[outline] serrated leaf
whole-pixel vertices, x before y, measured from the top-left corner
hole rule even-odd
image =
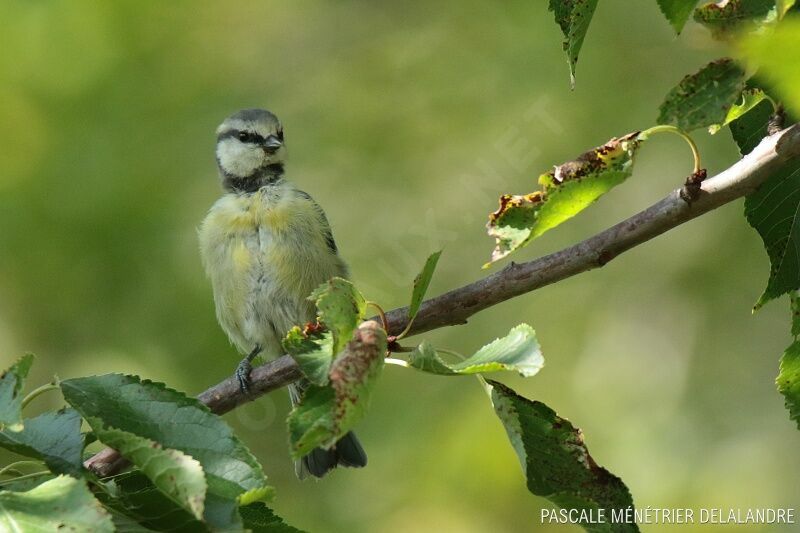
[[[91,423],[98,418],[104,428],[115,428],[158,443],[165,448],[177,450],[192,457],[202,465],[208,487],[206,495],[204,517],[212,526],[222,529],[235,526],[239,522],[236,499],[243,493],[266,486],[266,478],[258,462],[225,422],[196,400],[163,385],[131,376],[111,374],[62,381],[61,386],[65,399]]]
[[[289,331],[283,342],[283,346],[287,353],[293,357],[308,380],[317,385],[323,386],[328,383],[328,373],[333,360],[333,336],[330,330],[318,324],[316,325],[308,325],[302,329],[298,326]]]
[[[553,12],[556,22],[561,29],[564,39],[562,45],[566,53],[570,71],[571,87],[575,86],[575,71],[579,53],[597,4],[597,0],[549,0],[549,10]]]
[[[428,257],[422,271],[416,277],[413,284],[413,288],[411,302],[409,306],[408,317],[412,321],[418,312],[431,281],[433,275],[442,252],[441,250],[432,254]]]
[[[114,527],[110,516],[93,496],[84,482],[68,476],[59,476],[40,485],[26,492],[18,492],[0,491],[0,530],[5,531],[33,532],[38,531],[79,531],[88,533],[93,532],[114,532]]]
[[[4,371],[0,376],[0,429],[9,429],[13,431],[19,431],[23,428],[21,409],[21,404],[23,399],[22,392],[25,380],[33,362],[33,354],[26,354],[21,357],[9,368]]]
[[[101,418],[87,417],[87,421],[99,439],[105,444],[115,449],[135,466],[139,467],[140,471],[152,481],[155,486],[169,498],[199,520],[203,518],[204,505],[207,487],[203,470],[199,462],[181,451],[164,447],[155,441],[121,430],[105,426]]]
[[[241,507],[240,512],[245,527],[255,533],[303,533],[302,531],[287,524],[270,509],[262,503],[258,503]]]
[[[633,507],[632,496],[622,480],[597,464],[588,452],[581,431],[541,402],[528,400],[507,387],[495,381],[487,381],[491,387],[491,398],[496,413],[500,419],[517,454],[526,477],[528,489],[534,494],[546,498],[560,507],[593,511],[604,509],[607,517],[612,517],[612,510]],[[610,518],[607,523],[593,524],[580,524],[588,531],[639,531],[635,524],[610,523]]]
[[[112,514],[115,524],[122,522],[132,531],[146,530],[194,533],[200,531],[210,531],[208,524],[199,521],[156,488],[149,479],[137,469],[114,477],[112,481],[106,482],[108,491],[97,491],[97,497]],[[237,526],[241,528],[241,520]]]
[[[526,324],[520,324],[512,329],[507,336],[497,339],[483,347],[473,355],[465,360],[457,363],[449,363],[440,357],[430,343],[423,341],[414,351],[409,354],[409,363],[412,367],[431,373],[443,375],[462,375],[503,371],[516,371],[526,378],[535,375],[544,366],[544,359],[534,330]]]
[[[660,112],[657,122],[661,124],[672,124],[686,131],[707,127],[724,121],[729,110],[739,98],[745,85],[745,71],[730,58],[724,58],[709,63],[696,73],[686,76],[668,93],[660,107]]]
[[[739,149],[741,155],[744,156],[754,149],[768,133],[767,129],[771,117],[774,111],[772,104],[768,101],[762,101],[753,108],[752,110],[729,125],[732,136]]]
[[[292,455],[296,460],[318,447],[330,448],[362,419],[367,409],[372,390],[383,368],[387,345],[386,333],[377,323],[370,321],[360,325],[353,339],[334,361],[329,372],[329,385],[322,387],[313,384],[306,390],[300,402],[291,412],[287,421]]]
[[[795,158],[784,163],[772,172],[768,179],[757,190],[745,198],[745,215],[748,222],[760,235],[770,260],[770,273],[766,288],[753,309],[758,309],[769,301],[793,290],[800,289],[800,216],[800,159]]]
[[[761,89],[755,88],[745,88],[741,94],[740,101],[730,107],[723,121],[721,123],[709,125],[709,132],[714,135],[723,127],[742,117],[757,106],[767,98],[766,94]]]
[[[771,84],[774,89],[768,91],[771,96],[776,97],[785,105],[788,111],[793,112],[796,116],[800,114],[800,62],[796,58],[797,51],[800,47],[800,19],[794,15],[783,20],[773,31],[751,35],[741,41],[740,46],[741,51],[751,67],[758,68],[758,75]]]
[[[785,398],[786,407],[789,411],[791,419],[795,421],[800,429],[800,341],[796,341],[790,345],[781,357],[779,374],[776,380],[777,388]]]
[[[753,28],[769,19],[770,13],[775,7],[775,0],[720,0],[715,2],[710,2],[700,5],[694,12],[694,20],[707,27],[715,38],[722,39],[733,36],[744,30]]]
[[[338,354],[349,341],[358,325],[364,317],[366,310],[366,303],[363,296],[352,283],[342,278],[334,277],[316,289],[308,299],[314,301],[317,307],[319,320],[333,333],[333,354]]]
[[[81,454],[84,446],[83,437],[80,432],[81,424],[81,418],[77,411],[66,408],[56,412],[54,411],[44,413],[34,418],[24,420],[24,430],[17,432],[6,430],[0,431],[0,446],[19,454],[43,460],[50,470],[57,474],[68,474],[80,478],[83,474]]]
[[[487,226],[487,233],[496,240],[496,246],[486,267],[527,244],[532,240],[576,215],[604,194],[627,179],[631,175],[635,154],[643,139],[638,131],[619,138],[614,138],[603,145],[581,154],[577,159],[558,166],[552,171],[542,175],[539,180],[542,190],[523,196],[503,195],[498,210],[491,214]]]
[[[684,26],[698,1],[699,0],[657,0],[660,9],[675,30],[676,34],[680,34]]]

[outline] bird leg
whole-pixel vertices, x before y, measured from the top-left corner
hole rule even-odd
[[[250,377],[250,373],[252,369],[252,360],[261,352],[261,345],[256,345],[252,351],[243,359],[240,362],[235,372],[235,375],[239,383],[241,392],[245,394],[249,393]]]

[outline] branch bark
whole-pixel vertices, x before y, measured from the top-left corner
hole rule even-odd
[[[751,152],[725,171],[703,182],[697,199],[689,203],[680,197],[680,189],[676,189],[657,203],[621,222],[581,242],[557,252],[528,262],[517,264],[513,262],[501,270],[477,281],[425,301],[411,327],[410,334],[417,334],[446,326],[465,324],[473,314],[502,302],[572,276],[603,266],[622,253],[684,223],[752,192],[768,178],[772,171],[789,159],[800,156],[800,123],[766,138]],[[246,395],[240,391],[236,379],[231,377],[201,393],[197,398],[217,414],[223,414],[242,404],[299,379],[303,375],[291,357],[284,356],[253,369],[251,392]],[[107,476],[118,472],[128,464],[115,450],[105,449],[85,462],[86,467],[99,476]],[[388,333],[393,336],[403,331],[409,321],[405,307],[387,312]]]

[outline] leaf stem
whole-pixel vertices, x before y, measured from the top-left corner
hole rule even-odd
[[[694,168],[693,172],[696,173],[700,171],[702,167],[699,151],[697,145],[689,134],[683,130],[673,125],[659,125],[645,130],[640,134],[640,138],[646,138],[653,134],[667,132],[675,134],[683,138],[691,148],[694,160]]]
[[[22,460],[11,463],[0,469],[0,476],[7,475],[12,471],[16,472],[21,473],[18,469],[19,466],[26,465],[33,465],[40,466],[42,465],[41,461]]]
[[[385,312],[381,306],[377,303],[373,301],[367,301],[365,306],[370,306],[376,309],[378,313],[382,323],[383,329],[388,332],[388,323]]]
[[[34,399],[38,396],[42,394],[51,390],[60,389],[60,383],[59,379],[56,375],[53,381],[37,388],[30,392],[23,400],[21,404],[21,408],[23,409]]]

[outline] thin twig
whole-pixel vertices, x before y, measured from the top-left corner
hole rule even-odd
[[[413,335],[447,326],[465,324],[473,314],[502,302],[581,273],[603,266],[622,253],[703,214],[751,193],[768,178],[771,173],[788,159],[800,156],[800,123],[765,139],[749,154],[723,172],[702,182],[697,199],[690,204],[680,198],[678,189],[655,204],[625,220],[581,242],[549,255],[521,264],[511,263],[500,271],[467,285],[425,301],[408,332]],[[197,398],[215,413],[221,414],[271,391],[296,381],[303,375],[292,358],[286,355],[253,369],[251,376],[251,388],[249,394],[242,393],[235,378],[231,377],[200,394]],[[85,466],[102,478],[118,472],[128,464],[113,450],[106,448],[85,462]],[[386,313],[389,334],[397,335],[408,327],[408,307],[403,307]]]

